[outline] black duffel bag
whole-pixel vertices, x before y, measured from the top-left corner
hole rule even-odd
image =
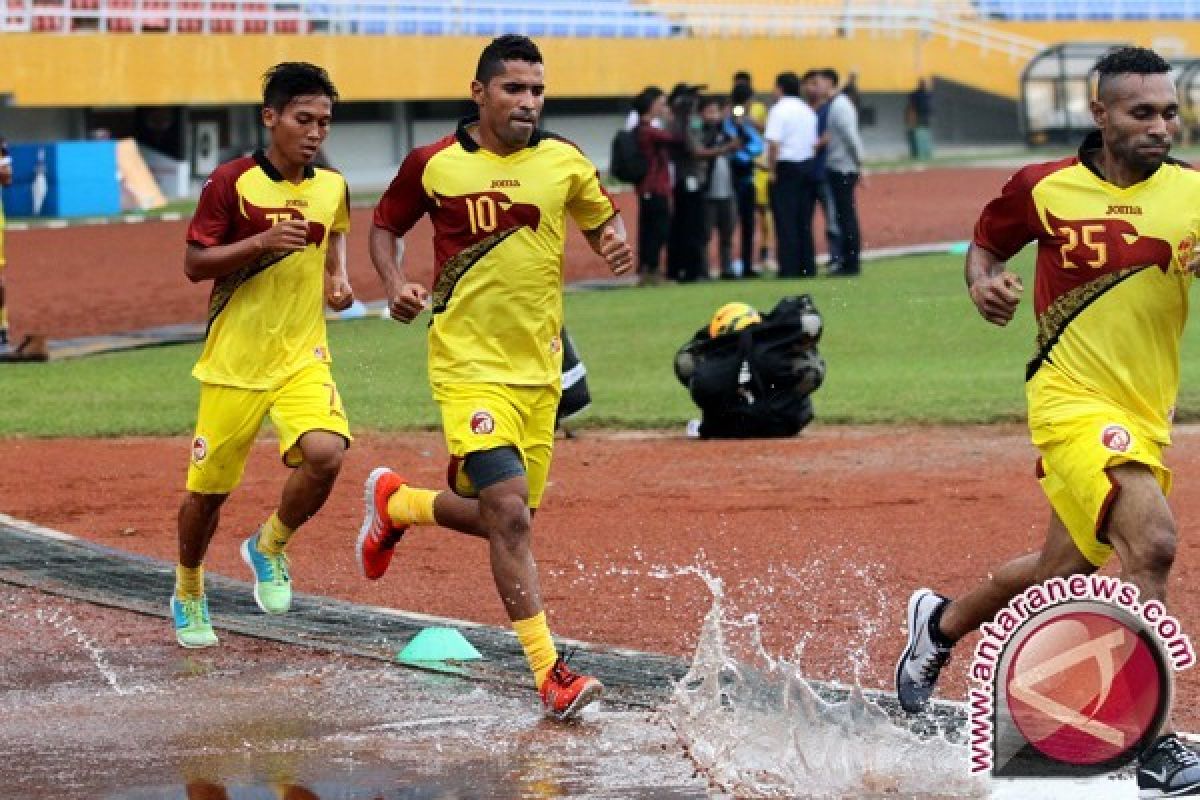
[[[758,323],[737,331],[713,337],[703,328],[675,354],[675,373],[703,414],[698,434],[703,438],[756,438],[793,436],[815,417],[810,395],[823,383],[826,365],[816,349],[824,324],[809,294],[785,297]]]

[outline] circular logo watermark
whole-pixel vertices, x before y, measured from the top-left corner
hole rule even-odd
[[[1169,711],[1171,676],[1160,645],[1136,621],[1113,608],[1085,601],[1064,604],[1031,621],[1028,632],[1013,641],[1011,658],[1003,678],[1008,713],[1025,742],[1050,759],[1069,765],[1105,765],[1106,769],[1128,762],[1159,734]]]
[[[989,623],[982,624],[971,667],[969,696],[971,772],[989,771],[997,777],[1081,777],[1106,773],[1130,762],[1162,733],[1171,708],[1174,672],[1192,667],[1197,659],[1189,638],[1159,600],[1141,601],[1138,588],[1110,575],[1075,575],[1051,579],[1017,594]]]

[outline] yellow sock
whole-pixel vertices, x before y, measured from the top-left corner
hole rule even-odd
[[[388,498],[387,512],[391,522],[396,525],[437,525],[434,510],[434,503],[439,491],[411,487],[404,485]]]
[[[512,625],[522,646],[535,679],[535,688],[540,689],[558,656],[546,620],[544,611],[531,618],[513,621]]]
[[[203,565],[192,568],[177,564],[176,569],[176,576],[175,595],[179,600],[199,598],[204,595],[204,570]]]
[[[257,549],[262,553],[275,556],[282,554],[285,547],[294,533],[294,530],[287,527],[280,521],[277,513],[273,513],[260,530],[257,545]]]

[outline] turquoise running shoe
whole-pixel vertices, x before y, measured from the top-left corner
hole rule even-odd
[[[218,645],[218,639],[211,625],[206,596],[182,600],[172,595],[170,606],[177,640],[180,645],[186,648],[204,648]]]
[[[269,614],[284,614],[290,609],[292,594],[291,582],[286,554],[274,556],[263,553],[257,547],[259,534],[256,533],[241,544],[241,554],[243,559],[253,572],[255,578],[254,597],[261,610]]]

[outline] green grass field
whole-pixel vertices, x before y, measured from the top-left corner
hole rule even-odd
[[[870,263],[860,279],[775,280],[568,293],[566,302],[568,326],[588,368],[593,405],[580,419],[580,425],[631,428],[679,427],[696,411],[671,371],[674,353],[720,304],[733,300],[746,301],[765,311],[786,294],[810,292],[826,320],[820,349],[829,366],[826,383],[813,398],[820,423],[985,423],[1023,419],[1023,371],[1033,346],[1032,320],[1026,304],[1010,327],[1001,330],[981,321],[967,299],[961,277],[961,255],[899,258]],[[198,345],[157,348],[42,365],[0,366],[0,435],[65,436],[190,433],[199,388],[188,372],[199,351]],[[425,380],[425,325],[403,326],[382,319],[331,324],[336,376],[356,430],[398,430],[436,427],[438,418]],[[1186,342],[1181,410],[1183,419],[1200,417],[1200,342]],[[1027,254],[1015,264],[1028,280],[1032,260]],[[1186,338],[1195,340],[1194,325]]]

